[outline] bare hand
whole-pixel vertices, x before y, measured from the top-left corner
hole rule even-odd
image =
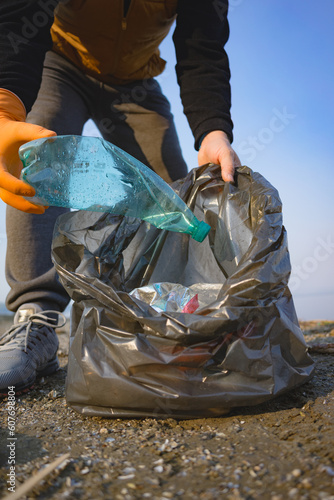
[[[221,166],[222,179],[226,182],[234,182],[234,172],[236,167],[241,166],[241,163],[239,158],[231,146],[227,135],[222,131],[217,130],[209,133],[204,137],[198,155],[198,162],[200,166],[207,163],[213,163]]]

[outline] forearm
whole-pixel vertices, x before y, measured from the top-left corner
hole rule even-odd
[[[225,132],[231,142],[233,125],[230,114],[231,101],[229,61],[224,46],[228,39],[229,33],[227,18],[227,1],[221,0],[179,0],[178,12],[176,28],[173,37],[177,59],[176,71],[184,110],[195,138],[195,146],[197,150],[200,138],[205,134],[215,130],[221,130]]]
[[[50,28],[53,21],[53,12],[58,0],[1,0],[0,5],[0,88],[4,88],[13,92],[22,100],[28,113],[36,98],[40,85],[45,54],[51,46]]]

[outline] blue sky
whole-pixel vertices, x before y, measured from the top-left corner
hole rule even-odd
[[[243,163],[266,177],[279,191],[283,204],[283,220],[287,230],[292,269],[291,286],[299,319],[334,319],[334,171],[333,167],[334,147],[333,131],[334,115],[334,59],[333,55],[334,39],[332,24],[334,17],[334,4],[332,0],[320,0],[316,2],[309,0],[230,0],[230,38],[226,47],[230,60],[232,79],[232,116],[234,123],[234,147]],[[169,35],[161,47],[163,57],[168,61],[167,69],[160,79],[164,92],[170,100],[184,156],[189,168],[197,167],[197,154],[193,148],[193,139],[182,110],[174,70],[175,60],[173,44]],[[3,299],[8,289],[3,274],[5,247],[5,210],[2,202],[0,208],[0,303]],[[85,130],[85,134],[95,134],[89,123]]]

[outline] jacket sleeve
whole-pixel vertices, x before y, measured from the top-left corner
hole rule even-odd
[[[40,86],[45,52],[51,48],[51,40],[50,29],[53,22],[54,7],[58,4],[58,0],[1,0],[0,5],[0,87],[12,91],[22,100],[28,113],[36,98]]]
[[[229,36],[229,28],[227,18],[228,0],[179,0],[177,13],[176,26],[173,37],[177,57],[176,71],[183,107],[195,139],[195,149],[199,148],[200,137],[213,130],[224,130],[232,143],[233,137],[232,131],[233,125],[230,114],[231,100],[229,60],[224,48]]]

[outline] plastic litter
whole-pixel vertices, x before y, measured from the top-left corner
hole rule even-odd
[[[193,313],[200,306],[199,301],[198,294],[190,288],[182,286],[183,285],[172,283],[157,283],[145,287],[137,288],[130,292],[130,296],[138,298],[140,300],[145,302],[153,307],[156,311],[161,312],[165,311],[170,312],[178,312]]]
[[[41,205],[106,212],[140,218],[162,229],[190,234],[194,239],[201,242],[208,234],[210,226],[203,221],[199,221],[168,184],[149,168],[133,157],[114,145],[98,137],[72,136],[59,136],[51,138],[39,139],[25,144],[19,148],[19,155],[24,167],[20,177],[35,188],[37,196],[28,198],[31,202]]]
[[[312,376],[314,366],[298,323],[288,282],[291,270],[286,232],[282,224],[282,207],[278,192],[260,175],[243,166],[237,170],[235,184],[223,183],[218,166],[206,165],[190,172],[187,177],[173,184],[173,188],[199,218],[204,219],[212,228],[204,243],[198,243],[185,234],[160,230],[136,219],[93,212],[73,212],[60,216],[54,235],[52,257],[60,278],[73,300],[66,396],[69,405],[81,414],[117,417],[158,417],[191,418],[223,415],[234,407],[259,404],[304,383]],[[144,299],[143,292],[132,292],[143,287],[154,287],[159,283],[179,284],[198,294],[199,307],[192,313],[173,311],[157,311]]]

